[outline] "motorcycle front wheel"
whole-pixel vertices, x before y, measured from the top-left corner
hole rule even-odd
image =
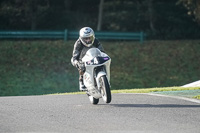
[[[109,103],[111,102],[111,95],[110,86],[108,82],[107,78],[104,74],[104,76],[100,77],[100,81],[101,91],[102,97],[104,101],[104,102]]]
[[[88,94],[87,94],[91,103],[94,104],[98,104],[99,100],[100,99],[97,99],[92,96]]]

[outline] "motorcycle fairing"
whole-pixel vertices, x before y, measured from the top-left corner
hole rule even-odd
[[[101,93],[95,87],[95,82],[97,83],[97,87],[99,88],[98,82],[100,81],[96,81],[94,80],[99,80],[100,76],[97,75],[99,75],[104,76],[102,75],[106,75],[108,79],[109,83],[110,81],[110,65],[111,61],[110,57],[106,54],[100,51],[100,50],[96,48],[92,48],[88,50],[82,60],[85,64],[86,70],[83,76],[84,77],[83,80],[85,85],[88,90],[88,93],[93,95],[95,98],[99,98],[101,97]],[[100,66],[104,66],[105,70],[105,72],[101,72],[96,75],[95,73],[94,75],[94,69]]]

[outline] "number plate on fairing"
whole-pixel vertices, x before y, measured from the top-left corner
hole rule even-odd
[[[110,59],[109,57],[96,57],[91,60],[86,62],[87,65],[95,65],[102,64]]]

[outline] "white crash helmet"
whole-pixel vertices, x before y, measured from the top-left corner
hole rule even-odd
[[[90,47],[91,47],[95,39],[94,30],[93,32],[92,28],[88,27],[85,27],[81,29],[79,33],[79,37],[81,41],[85,46]]]

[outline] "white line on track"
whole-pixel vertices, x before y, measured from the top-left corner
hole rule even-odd
[[[196,103],[199,103],[200,105],[200,100],[196,99],[189,98],[176,96],[171,96],[167,95],[157,94],[147,93],[147,95],[152,95],[156,96],[167,97],[179,99],[188,101]]]
[[[147,93],[118,93],[121,94],[135,94],[148,95],[156,96],[165,97],[174,98],[188,101],[196,103],[199,103],[200,105],[200,100],[196,99],[189,98],[176,96],[172,96],[159,94]]]

